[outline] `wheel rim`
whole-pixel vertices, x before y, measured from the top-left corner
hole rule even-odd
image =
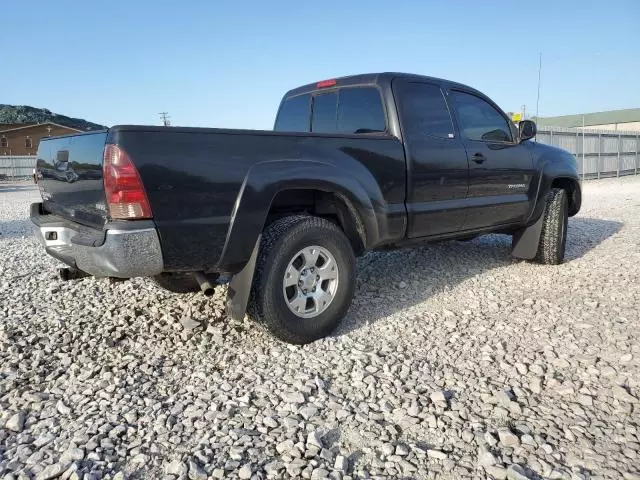
[[[285,301],[291,311],[297,316],[303,318],[313,318],[324,312],[329,306],[333,300],[337,291],[339,279],[339,271],[337,263],[333,255],[324,247],[314,245],[305,248],[296,253],[288,264],[284,274],[283,283],[283,292]]]

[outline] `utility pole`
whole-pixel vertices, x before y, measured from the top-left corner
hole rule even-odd
[[[542,52],[540,52],[539,57],[538,81],[537,90],[536,111],[536,122],[539,122],[539,107],[540,93],[541,79],[542,57]]]
[[[159,114],[164,126],[170,126],[169,115],[168,117],[168,112],[160,112]]]

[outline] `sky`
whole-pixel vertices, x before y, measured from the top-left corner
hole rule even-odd
[[[0,25],[0,103],[35,106],[109,126],[117,124],[160,124],[159,112],[168,111],[172,125],[190,126],[271,129],[282,94],[294,87],[319,80],[357,73],[397,71],[429,75],[461,82],[485,92],[506,111],[519,111],[523,103],[528,113],[536,113],[539,56],[542,52],[539,112],[543,116],[640,107],[640,0],[591,1],[587,0],[464,0],[456,1],[402,0],[229,1],[219,0],[112,0],[108,2],[67,0],[29,2],[4,0]]]

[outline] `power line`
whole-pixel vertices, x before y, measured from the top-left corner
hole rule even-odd
[[[164,126],[170,126],[170,122],[168,114],[168,112],[160,112],[159,114]]]

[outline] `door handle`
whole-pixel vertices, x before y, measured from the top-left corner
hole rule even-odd
[[[472,161],[479,164],[483,163],[486,159],[486,158],[483,154],[479,153],[475,153],[472,157]]]

